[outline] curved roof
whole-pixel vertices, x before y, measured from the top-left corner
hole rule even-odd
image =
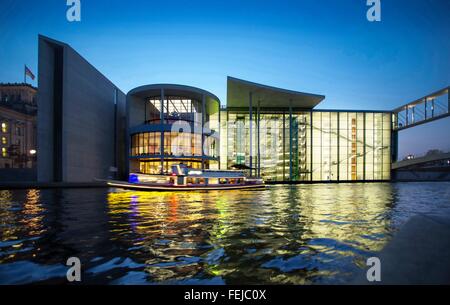
[[[326,97],[321,95],[307,93],[278,88],[251,82],[231,77],[228,77],[227,82],[227,107],[234,107],[238,108],[245,107],[249,107],[249,94],[252,93],[252,103],[255,108],[259,100],[260,107],[271,108],[286,108],[292,106],[293,108],[312,109]]]
[[[133,89],[129,91],[127,95],[137,96],[142,98],[146,98],[160,95],[160,90],[164,88],[164,94],[167,96],[184,96],[193,98],[201,101],[203,95],[205,95],[207,99],[211,100],[215,100],[220,103],[219,98],[213,94],[205,90],[195,87],[183,85],[175,84],[151,84],[149,85],[144,85]]]

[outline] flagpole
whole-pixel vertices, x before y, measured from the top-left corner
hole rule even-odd
[[[24,65],[24,82],[26,85],[26,65]]]

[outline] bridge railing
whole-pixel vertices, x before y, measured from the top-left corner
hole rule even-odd
[[[450,115],[450,101],[449,92],[450,86],[441,90],[393,110],[393,130],[400,130],[408,128],[446,117]]]

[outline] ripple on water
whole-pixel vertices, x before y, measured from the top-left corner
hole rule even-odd
[[[393,184],[385,183],[365,184],[327,184],[284,186],[271,186],[265,191],[244,191],[176,193],[129,192],[112,189],[22,190],[0,192],[0,284],[7,284],[64,281],[67,268],[64,263],[71,256],[78,256],[83,264],[83,283],[140,284],[267,284],[343,283],[360,272],[366,258],[380,250],[398,228],[410,217],[418,213],[450,214],[450,183]]]

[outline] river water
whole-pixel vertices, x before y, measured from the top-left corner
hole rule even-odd
[[[140,192],[106,189],[0,190],[0,284],[48,283],[53,284],[66,283],[66,262],[69,257],[78,257],[82,263],[82,283],[89,284],[317,284],[324,283],[335,284],[346,283],[362,272],[367,258],[381,250],[399,228],[412,216],[419,213],[442,215],[450,213],[450,182],[431,182],[427,183],[387,183],[284,185],[270,186],[265,190],[191,192],[173,193]]]

